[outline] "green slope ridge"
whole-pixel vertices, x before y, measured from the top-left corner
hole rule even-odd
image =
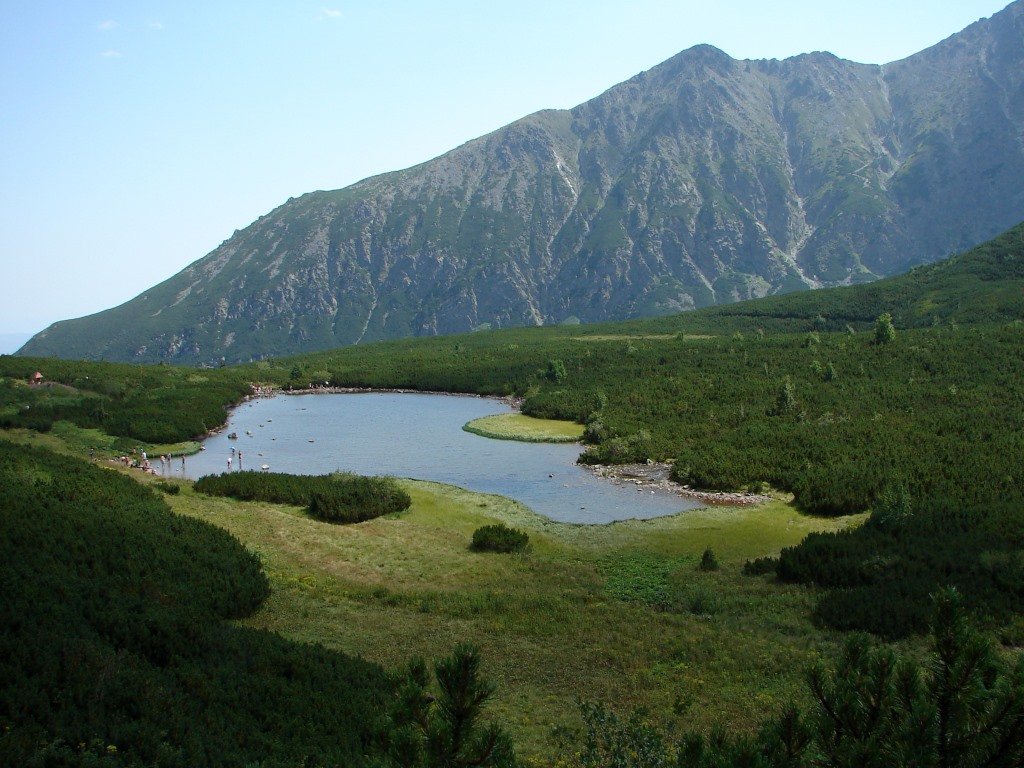
[[[897,326],[906,328],[927,326],[951,321],[963,324],[1013,321],[1024,317],[1024,224],[1020,224],[995,238],[968,251],[933,264],[916,267],[908,273],[865,285],[773,297],[733,305],[708,312],[708,316],[762,318],[781,320],[823,320],[822,329],[842,330],[847,323],[860,327],[873,322],[881,312],[891,312]]]

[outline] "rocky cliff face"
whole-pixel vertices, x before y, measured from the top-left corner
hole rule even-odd
[[[871,280],[979,243],[1024,218],[1024,2],[1018,3],[909,59],[879,67],[815,52],[782,61],[736,61],[709,45],[695,47],[569,111],[546,111],[532,115],[414,168],[286,202],[171,279],[116,309],[52,326],[24,346],[25,354],[149,361],[203,362],[234,361],[404,336],[456,332],[475,328],[615,319],[667,313],[774,293]]]

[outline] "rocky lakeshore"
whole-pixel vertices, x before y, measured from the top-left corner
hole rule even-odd
[[[718,492],[697,490],[685,485],[681,485],[671,480],[671,464],[655,462],[653,463],[614,465],[585,465],[595,474],[618,484],[631,484],[641,488],[664,491],[715,505],[731,506],[760,504],[770,501],[771,497],[763,494],[736,492]]]

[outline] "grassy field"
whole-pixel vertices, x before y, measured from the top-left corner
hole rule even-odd
[[[517,413],[505,413],[478,418],[464,425],[463,430],[489,438],[533,442],[576,442],[581,438],[584,429],[583,425],[565,421],[536,418]]]
[[[335,526],[308,519],[299,508],[206,497],[194,493],[188,484],[168,501],[176,511],[224,526],[260,555],[273,587],[269,601],[248,623],[300,641],[320,643],[397,668],[411,656],[440,657],[462,640],[477,644],[483,652],[487,674],[498,686],[496,708],[525,754],[550,754],[549,736],[554,725],[574,723],[577,699],[600,699],[624,708],[643,705],[656,715],[672,718],[673,704],[686,703],[689,722],[703,727],[725,722],[738,729],[753,729],[776,701],[803,696],[803,670],[817,655],[835,651],[835,637],[813,628],[808,619],[814,595],[803,587],[784,587],[739,573],[744,561],[798,542],[808,531],[839,528],[856,522],[850,518],[825,520],[802,516],[781,500],[756,508],[718,508],[688,512],[675,517],[598,526],[576,526],[552,522],[507,499],[427,482],[401,481],[414,500],[409,512],[353,526]],[[530,548],[521,555],[476,554],[467,547],[477,526],[501,521],[530,533]],[[712,547],[722,567],[716,572],[699,572],[696,567],[704,548]]]

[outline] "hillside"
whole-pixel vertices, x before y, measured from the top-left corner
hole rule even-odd
[[[174,766],[339,764],[363,766],[391,688],[383,669],[373,664],[228,623],[252,614],[271,591],[258,557],[222,528],[174,514],[157,494],[124,475],[65,456],[0,440],[0,581],[5,588],[0,607],[0,761],[3,765],[122,766]]]
[[[950,323],[971,324],[1024,320],[1024,224],[1019,224],[993,239],[965,252],[933,264],[916,267],[907,273],[864,285],[766,298],[713,309],[699,314],[701,324],[712,328],[717,321],[743,320],[780,329],[788,326],[797,329],[804,322],[819,330],[843,330],[849,325],[860,329],[871,323],[883,312],[891,313],[897,326],[904,328],[931,326]],[[682,323],[691,318],[679,317]]]
[[[501,327],[653,316],[784,292],[870,281],[969,247],[1024,219],[1024,144],[1024,0],[916,55],[884,66],[858,64],[817,52],[779,61],[737,61],[709,45],[692,48],[571,110],[538,112],[422,165],[370,179],[338,191],[316,192],[289,201],[234,235],[206,257],[124,305],[86,318],[54,324],[24,345],[23,354],[134,361],[235,362],[385,339]]]

